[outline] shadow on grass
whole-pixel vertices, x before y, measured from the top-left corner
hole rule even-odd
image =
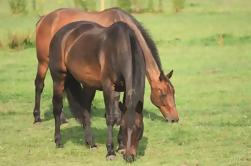
[[[84,135],[84,130],[81,125],[77,126],[67,128],[63,128],[61,129],[62,139],[62,143],[65,144],[68,142],[73,142],[71,143],[76,144],[81,146],[85,146]],[[92,130],[95,142],[98,144],[102,144],[104,145],[106,144],[107,134],[107,129],[106,127],[102,128],[98,128],[92,127]],[[149,119],[152,121],[159,121],[166,122],[162,116],[157,115],[157,113],[152,112],[148,110],[144,109],[144,117],[145,119]],[[148,142],[148,138],[145,136],[143,136],[139,144],[138,150],[138,154],[137,158],[141,158],[140,157],[145,155],[145,150],[147,146]],[[92,117],[99,117],[104,118],[105,111],[105,107],[97,107],[93,105],[92,108],[92,114],[91,112]],[[44,114],[44,121],[47,121],[55,118],[53,116],[52,106],[51,104],[50,107]],[[67,119],[73,118],[73,117],[67,104],[65,105],[63,109],[64,114]],[[114,144],[117,145],[117,143],[118,127],[114,127],[114,137],[113,135]],[[157,109],[153,111],[158,111],[158,109]]]
[[[65,144],[68,142],[73,142],[71,143],[76,144],[81,146],[85,146],[84,135],[84,130],[80,125],[78,126],[77,126],[61,129],[62,139],[62,143]],[[106,127],[104,128],[98,128],[92,127],[92,130],[94,137],[95,142],[99,145],[100,144],[106,145],[107,131]],[[139,144],[138,155],[138,157],[146,155],[145,154],[145,150],[147,146],[148,142],[148,138],[144,136],[143,136]],[[114,144],[117,145],[117,139],[118,131],[118,127],[114,127],[114,137],[113,135]]]
[[[63,144],[67,143],[68,142],[72,142],[72,143],[85,146],[84,134],[84,130],[82,126],[79,123],[79,126],[75,126],[68,128],[61,129],[62,139]],[[92,130],[94,137],[95,142],[99,144],[105,144],[106,138],[106,129],[101,129],[93,127],[92,126]]]
[[[50,104],[50,108],[44,112],[44,119],[41,120],[44,121],[48,121],[52,119],[54,119],[53,110],[52,104],[51,106]],[[67,120],[68,119],[73,118],[73,117],[68,106],[64,106],[63,108],[63,112]]]
[[[152,121],[158,120],[157,121],[165,122],[167,121],[163,118],[165,117],[160,116],[155,113],[145,109],[143,110],[144,118],[149,119]],[[156,112],[160,110],[157,109],[153,111],[155,111]]]
[[[86,146],[85,144],[84,135],[84,131],[83,127],[79,124],[79,126],[75,126],[67,128],[63,128],[61,129],[62,139],[62,143],[65,144],[68,142],[82,146]],[[107,134],[107,127],[101,128],[92,127],[92,130],[95,142],[98,144],[102,144],[104,145],[106,144]],[[145,150],[147,146],[148,142],[148,138],[144,136],[143,136],[139,144],[138,150],[138,154],[137,158],[141,158],[140,157],[145,155]],[[105,110],[104,108],[100,108],[93,106],[92,109],[92,117],[103,117],[104,119]],[[144,110],[144,117],[146,118],[150,118],[152,121],[157,120],[164,121],[164,119],[156,114],[146,110]],[[48,121],[49,120],[54,119],[52,109],[52,105],[51,105],[49,110],[47,110],[44,114],[44,121]],[[64,109],[65,117],[68,119],[73,117],[71,114],[68,106],[65,106]],[[116,148],[117,143],[118,127],[114,127],[114,134],[113,138],[115,146]]]
[[[144,118],[150,119],[151,121],[155,121],[155,120],[163,122],[167,122],[166,121],[162,116],[157,115],[157,113],[152,112],[146,109],[143,110]],[[99,117],[104,118],[105,116],[105,108],[103,107],[96,107],[93,105],[92,104],[91,116],[94,117]],[[46,112],[44,112],[44,117],[43,121],[48,121],[52,119],[54,119],[52,106],[51,104],[49,110],[46,110]],[[63,111],[66,118],[67,119],[73,118],[73,117],[68,106],[68,105],[63,107]],[[160,111],[157,108],[154,110],[155,112]]]
[[[148,138],[144,136],[143,136],[139,144],[138,151],[138,158],[140,158],[140,157],[145,155],[145,151],[148,143]]]
[[[3,112],[0,111],[0,117],[5,117],[19,115],[17,116],[22,115],[30,115],[30,113],[28,112],[21,112],[15,111],[17,112],[13,111],[9,111]]]
[[[98,108],[94,106],[92,106],[91,115],[93,117],[103,117],[104,119],[105,115],[105,109],[103,108]],[[52,119],[54,119],[53,112],[53,108],[51,104],[50,107],[50,108],[44,112],[44,117],[43,121],[48,121]],[[68,105],[67,105],[63,107],[63,112],[67,120],[68,119],[73,118],[72,114],[71,113],[70,109]]]

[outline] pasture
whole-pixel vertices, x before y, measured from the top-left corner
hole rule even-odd
[[[175,88],[176,105],[180,116],[180,121],[176,124],[171,124],[166,122],[156,107],[152,105],[149,97],[150,91],[149,84],[146,83],[144,111],[144,122],[145,128],[143,137],[140,143],[137,159],[132,165],[174,165],[181,166],[206,165],[210,166],[217,165],[236,165],[246,166],[251,165],[251,24],[251,1],[243,0],[187,0],[184,10],[179,13],[175,13],[171,10],[170,3],[166,3],[165,13],[147,13],[134,15],[150,32],[158,47],[163,67],[166,72],[174,68],[174,74],[171,80]],[[105,111],[102,93],[98,92],[93,103],[92,112],[92,127],[98,147],[94,150],[88,150],[83,141],[83,129],[70,114],[66,99],[64,102],[64,111],[70,123],[61,126],[62,138],[64,145],[64,149],[56,149],[53,136],[54,132],[54,121],[51,102],[52,92],[52,81],[49,73],[47,74],[41,107],[42,124],[33,124],[32,112],[34,104],[34,81],[37,65],[35,48],[31,47],[24,49],[11,50],[3,44],[8,41],[10,33],[33,34],[38,18],[37,14],[31,13],[24,15],[11,16],[6,1],[0,1],[1,10],[0,15],[0,77],[0,165],[48,165],[127,165],[119,153],[115,161],[106,161],[106,125],[104,115]],[[116,127],[115,135],[117,135],[118,127]]]

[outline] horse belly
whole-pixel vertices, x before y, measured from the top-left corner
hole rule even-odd
[[[101,80],[100,82],[100,77],[96,75],[89,74],[85,74],[80,78],[80,82],[84,85],[88,85],[87,86],[96,88],[97,89],[102,89]]]
[[[74,78],[84,85],[86,85],[90,87],[93,87],[97,89],[101,89],[102,85],[101,84],[101,80],[100,73],[99,69],[95,68],[96,67],[84,66],[86,67],[76,68],[75,66],[73,70],[71,70],[71,74],[72,74]]]

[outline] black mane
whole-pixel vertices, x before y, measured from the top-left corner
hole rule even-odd
[[[132,20],[140,31],[146,42],[149,49],[150,49],[154,59],[160,71],[163,72],[161,63],[159,55],[158,50],[155,43],[151,37],[151,36],[147,30],[143,27],[142,23],[141,23],[135,19],[132,15],[119,8],[115,8],[113,9],[119,10],[124,13],[132,19]]]

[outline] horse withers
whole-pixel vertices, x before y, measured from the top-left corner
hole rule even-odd
[[[83,106],[84,100],[91,102],[94,96],[92,92],[97,89],[103,91],[106,113],[106,121],[108,129],[107,145],[107,159],[113,159],[115,155],[113,144],[113,127],[117,120],[115,114],[115,98],[118,91],[124,91],[124,102],[125,112],[122,114],[121,127],[122,142],[125,147],[124,159],[127,161],[134,161],[136,154],[138,145],[143,133],[143,116],[142,112],[143,108],[145,79],[145,62],[143,54],[135,35],[134,31],[130,29],[127,24],[120,22],[115,23],[107,28],[94,23],[80,21],[68,24],[59,30],[55,35],[50,43],[49,58],[50,58],[49,65],[50,70],[53,81],[53,112],[55,120],[55,141],[57,148],[62,146],[60,130],[60,116],[63,105],[62,99],[64,90],[66,91],[70,106],[74,116],[81,121],[84,127],[89,123],[89,117],[86,113],[87,109]],[[87,93],[87,100],[79,90],[80,83],[86,88],[90,90],[90,93]],[[93,142],[90,135],[87,141]]]

